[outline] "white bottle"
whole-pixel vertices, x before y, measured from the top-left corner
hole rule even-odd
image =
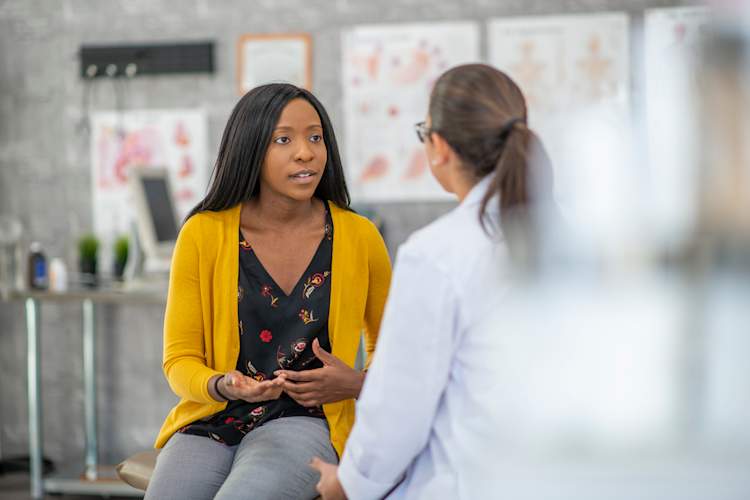
[[[68,279],[66,266],[62,259],[58,258],[53,258],[50,263],[50,290],[54,292],[63,292],[67,291],[68,285]]]

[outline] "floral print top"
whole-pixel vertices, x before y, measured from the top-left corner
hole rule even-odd
[[[312,260],[289,296],[285,294],[266,270],[240,231],[239,238],[239,280],[237,293],[240,345],[240,352],[236,369],[241,372],[260,381],[274,378],[273,372],[278,369],[301,370],[320,368],[322,364],[312,352],[312,341],[317,337],[322,348],[330,352],[328,332],[333,225],[327,203],[325,233]],[[270,420],[287,416],[310,416],[325,418],[321,407],[305,408],[283,392],[278,400],[251,403],[241,400],[231,401],[223,411],[183,427],[179,432],[207,437],[228,445],[237,445],[248,432]]]

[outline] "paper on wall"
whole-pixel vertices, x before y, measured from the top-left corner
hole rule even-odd
[[[700,46],[707,33],[709,21],[709,9],[703,6],[649,9],[644,15],[644,36],[646,104],[646,126],[648,142],[648,155],[652,190],[651,203],[654,223],[667,244],[676,244],[690,236],[695,216],[698,177],[697,166],[700,144],[695,135],[701,133],[697,128],[696,118],[700,112],[697,106],[698,91]]]
[[[203,110],[145,110],[118,112],[94,112],[91,117],[92,131],[90,150],[91,161],[94,231],[106,246],[118,235],[128,234],[135,213],[128,186],[128,170],[134,166],[150,166],[166,168],[170,174],[170,180],[177,217],[181,220],[187,213],[204,195],[208,176],[206,115]]]
[[[342,77],[344,94],[345,146],[344,160],[347,178],[354,201],[388,201],[450,199],[430,174],[423,146],[417,139],[414,129],[414,123],[425,120],[430,93],[436,79],[446,70],[453,66],[479,60],[479,34],[477,24],[468,22],[448,23],[384,25],[356,27],[343,35]]]
[[[555,177],[555,194],[562,210],[579,224],[591,238],[605,244],[617,245],[632,238],[631,232],[638,223],[630,204],[639,179],[627,155],[631,150],[629,96],[630,90],[628,17],[621,13],[508,18],[491,20],[488,25],[489,62],[512,77],[523,91],[527,100],[529,126],[539,135],[551,158]]]

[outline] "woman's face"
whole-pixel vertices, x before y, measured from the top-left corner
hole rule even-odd
[[[298,98],[289,102],[283,110],[273,132],[262,169],[260,183],[261,193],[273,194],[298,201],[305,201],[311,199],[323,175],[327,159],[327,152],[323,137],[323,130],[320,118],[313,106],[306,99]]]

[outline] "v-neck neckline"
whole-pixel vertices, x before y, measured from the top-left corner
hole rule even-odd
[[[287,299],[293,296],[305,278],[310,274],[310,270],[322,248],[324,243],[329,237],[332,227],[332,218],[327,201],[323,200],[325,211],[325,220],[324,233],[317,247],[308,264],[288,294],[277,282],[276,280],[267,269],[253,248],[248,242],[240,226],[238,230],[238,237],[239,235],[238,247],[241,241],[247,243],[249,247],[249,251],[262,271],[275,288],[279,290],[285,299]],[[240,257],[240,264],[243,262]]]
[[[249,252],[258,265],[258,266],[262,271],[267,279],[271,282],[275,289],[279,290],[283,298],[287,299],[293,296],[297,291],[300,285],[306,277],[310,274],[310,270],[322,248],[323,244],[326,239],[326,235],[325,234],[317,246],[316,250],[307,266],[288,294],[286,292],[277,282],[275,278],[273,277],[254,250],[251,248]]]

